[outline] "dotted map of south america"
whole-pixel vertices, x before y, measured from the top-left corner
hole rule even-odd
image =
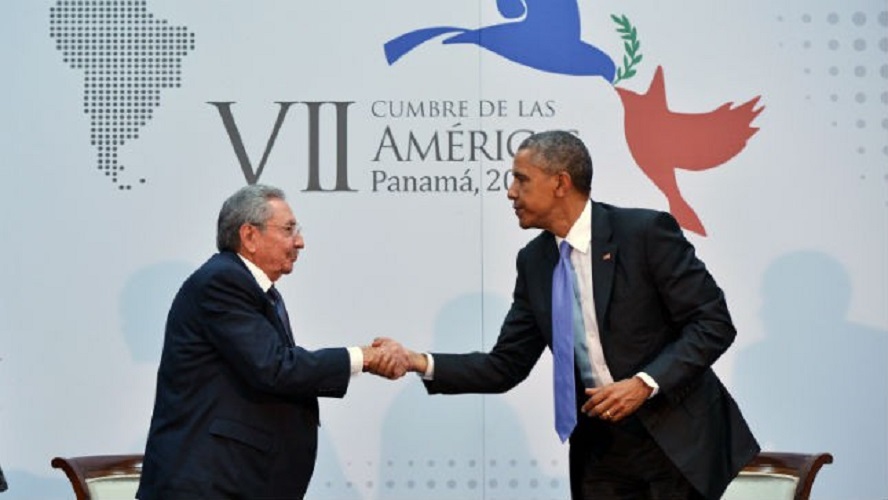
[[[194,35],[183,26],[172,26],[147,11],[146,0],[59,0],[50,10],[50,34],[67,65],[84,71],[84,111],[91,119],[90,137],[97,154],[96,168],[121,190],[130,190],[135,182],[146,183],[146,177],[129,174],[118,160],[118,151],[128,141],[138,139],[140,131],[152,117],[155,109],[160,105],[162,92],[166,89],[181,87],[182,59],[195,48]]]

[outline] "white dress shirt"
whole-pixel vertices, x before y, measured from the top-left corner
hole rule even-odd
[[[572,249],[571,256],[571,263],[577,276],[584,328],[586,335],[586,344],[594,381],[597,388],[614,382],[604,357],[595,309],[594,294],[592,279],[592,267],[591,250],[592,232],[591,219],[592,203],[589,199],[580,216],[574,223],[565,238],[555,237],[557,249],[562,241],[567,240]],[[637,376],[653,389],[650,398],[658,393],[659,385],[647,373],[639,372]]]
[[[561,242],[566,240],[572,249],[570,260],[576,274],[586,340],[587,352],[592,370],[592,375],[596,386],[601,386],[613,383],[613,378],[606,363],[601,344],[594,304],[594,293],[592,284],[591,253],[591,201],[588,201],[581,214],[569,231],[565,238],[555,237],[556,243],[556,248],[560,247]]]

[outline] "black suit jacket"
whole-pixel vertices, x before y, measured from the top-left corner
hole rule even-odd
[[[718,498],[738,471],[760,450],[735,403],[710,367],[716,360],[730,346],[736,334],[722,292],[669,214],[644,209],[625,209],[593,202],[591,248],[594,299],[604,356],[615,381],[631,377],[640,371],[647,372],[660,386],[658,395],[650,399],[638,410],[637,417],[655,441],[695,487],[708,498]],[[517,277],[513,301],[495,345],[489,353],[435,354],[435,379],[425,383],[429,393],[503,392],[525,379],[547,345],[551,347],[551,276],[559,258],[553,234],[543,231],[517,254]],[[595,425],[603,425],[579,412],[579,407],[588,397],[578,397],[578,426],[571,437],[571,456],[595,453]]]
[[[318,396],[343,397],[350,377],[350,361],[346,348],[309,351],[294,345],[271,302],[238,256],[230,251],[214,255],[184,282],[173,302],[167,321],[163,351],[158,373],[155,405],[146,447],[138,499],[207,498],[302,498],[313,471],[317,448]]]

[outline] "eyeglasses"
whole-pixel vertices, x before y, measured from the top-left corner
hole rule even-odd
[[[268,227],[274,227],[282,231],[286,236],[291,237],[301,236],[303,229],[301,224],[295,223],[280,225],[265,223],[267,224],[253,224],[259,228]]]

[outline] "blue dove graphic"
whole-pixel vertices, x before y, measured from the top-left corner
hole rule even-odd
[[[611,57],[596,47],[580,39],[581,27],[577,0],[497,0],[498,11],[504,18],[517,20],[472,30],[458,27],[442,26],[419,29],[399,36],[383,44],[387,62],[391,65],[422,43],[444,34],[454,34],[443,40],[442,44],[475,44],[516,63],[543,71],[559,74],[582,76],[600,76],[610,83],[615,79],[615,65]]]

